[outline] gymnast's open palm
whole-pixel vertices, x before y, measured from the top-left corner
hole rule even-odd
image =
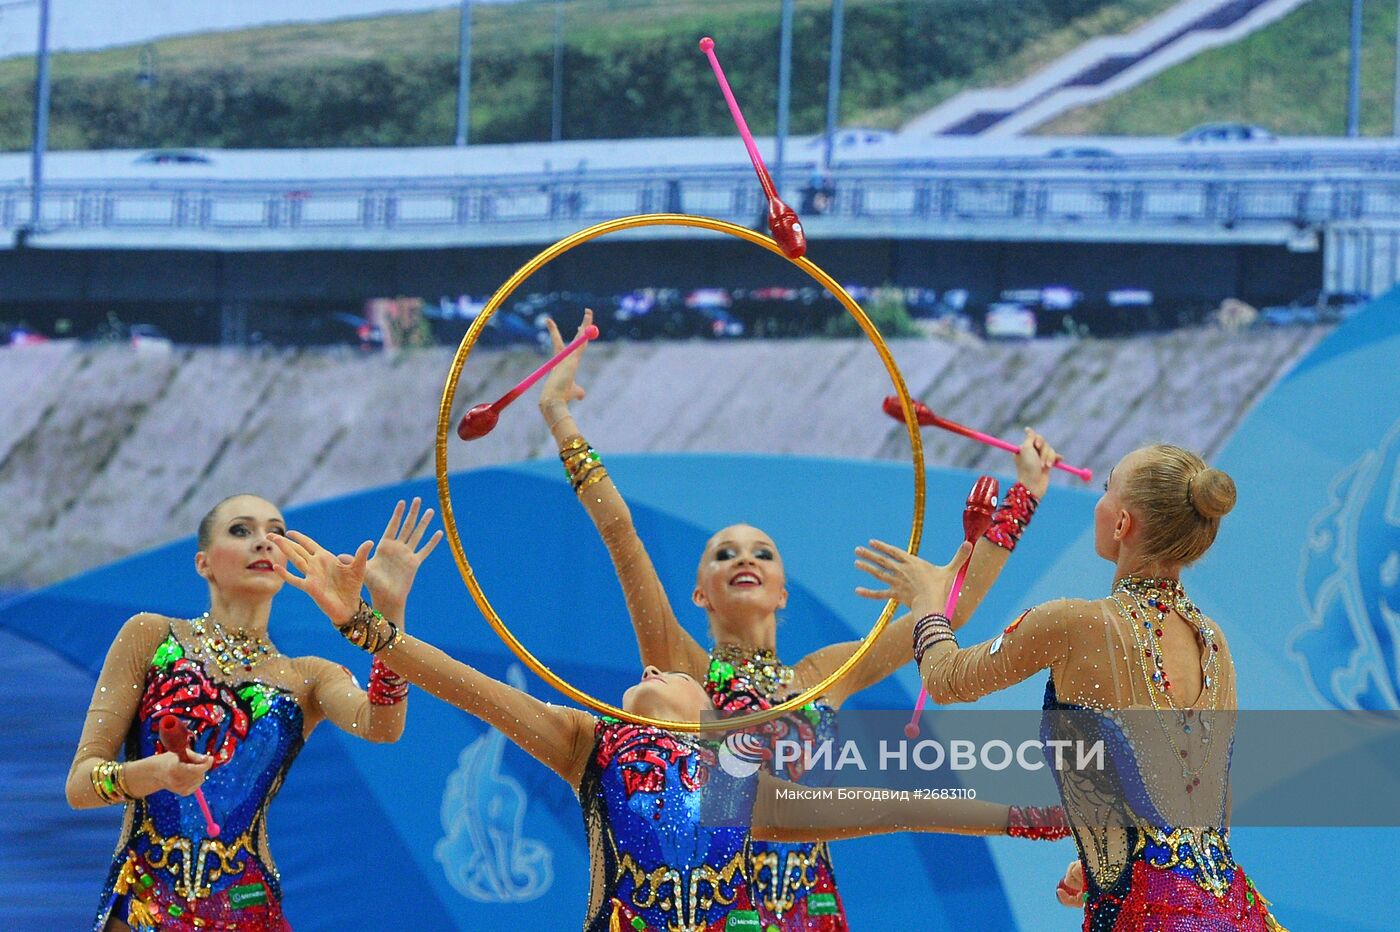
[[[423,538],[435,512],[430,507],[420,515],[421,499],[413,498],[405,519],[405,501],[399,501],[366,567],[364,580],[375,608],[386,614],[401,616],[418,568],[441,540],[443,533],[440,529],[424,544]],[[342,555],[339,559],[346,563],[354,558]]]
[[[583,399],[586,394],[585,390],[575,382],[582,354],[586,348],[586,344],[577,351],[570,354],[553,368],[543,382],[539,404],[542,411],[555,406],[566,406],[571,402]],[[564,349],[565,343],[556,324],[551,317],[545,322],[551,338],[552,352],[556,354]],[[593,323],[593,310],[585,309],[577,334],[581,335]]]
[[[276,567],[278,574],[285,581],[308,594],[337,627],[348,623],[358,609],[372,543],[366,540],[347,562],[298,531],[289,531],[286,536],[269,533],[268,538],[284,553],[290,566],[294,566],[302,575],[297,577],[285,566]]]
[[[973,545],[964,541],[949,563],[941,566],[929,562],[903,549],[879,540],[871,540],[869,547],[856,547],[856,567],[872,576],[886,587],[879,589],[857,587],[855,591],[860,596],[879,600],[894,599],[912,610],[941,611],[946,603],[959,567],[971,556]]]

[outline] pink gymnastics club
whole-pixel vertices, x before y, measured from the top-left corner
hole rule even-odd
[[[160,740],[166,749],[173,752],[184,762],[189,763],[189,733],[176,716],[167,714],[162,717],[159,726]],[[205,820],[207,835],[212,838],[217,838],[220,833],[220,827],[214,820],[202,789],[196,789],[195,796]]]
[[[984,475],[978,478],[967,498],[963,515],[963,524],[966,541],[975,545],[990,525],[997,505],[999,487],[996,478]],[[943,614],[952,621],[971,558],[970,554],[958,571],[946,602]],[[921,689],[910,720],[903,730],[907,738],[914,739],[920,734],[919,720],[928,696],[926,687]]]
[[[919,426],[935,426],[997,448],[1013,453],[1019,452],[1019,446],[1010,442],[975,430],[942,417],[938,415],[922,402],[914,401],[913,406]],[[898,396],[890,395],[884,400],[883,409],[889,416],[903,423],[904,417]],[[1055,462],[1054,467],[1076,476],[1085,482],[1092,481],[1093,474],[1090,469],[1075,467],[1062,462]]]
[[[511,390],[493,403],[481,403],[468,410],[459,423],[457,430],[458,436],[465,441],[477,439],[486,435],[496,426],[500,412],[570,354],[576,351],[586,343],[600,335],[596,325],[589,325],[584,331]]]
[[[768,224],[771,235],[788,258],[795,259],[802,257],[806,250],[805,234],[796,212],[779,197],[761,157],[734,95],[714,52],[715,41],[709,36],[700,39],[699,48],[708,58],[755,169],[768,201]]]

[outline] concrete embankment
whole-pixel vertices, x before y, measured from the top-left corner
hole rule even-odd
[[[366,357],[344,351],[259,352],[204,348],[150,354],[130,347],[59,344],[0,349],[0,389],[9,410],[0,427],[0,590],[40,585],[192,532],[200,516],[222,496],[247,489],[289,506],[432,473],[437,407],[453,351],[438,349]],[[1125,452],[1141,442],[1167,439],[1213,454],[1260,395],[1327,332],[1319,328],[1226,333],[1204,328],[1123,340],[1052,340],[997,345],[969,339],[898,341],[891,346],[914,395],[954,419],[1012,438],[1032,424],[1075,461],[1102,475]],[[900,459],[909,455],[903,429],[878,410],[891,385],[873,348],[861,340],[598,344],[587,351],[580,380],[590,394],[575,410],[592,443],[604,452],[738,451]],[[529,396],[516,404],[487,439],[468,445],[452,439],[451,468],[462,469],[554,454]],[[533,352],[477,352],[467,361],[455,409],[496,398],[540,361]],[[924,433],[929,464],[1005,468],[1005,455],[940,432]]]

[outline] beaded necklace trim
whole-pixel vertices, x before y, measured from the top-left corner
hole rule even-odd
[[[1167,578],[1145,578],[1129,576],[1117,581],[1111,598],[1133,635],[1137,664],[1142,672],[1152,707],[1157,712],[1160,725],[1180,765],[1185,791],[1190,795],[1201,785],[1200,775],[1206,771],[1218,741],[1212,741],[1210,716],[1198,714],[1196,708],[1178,707],[1173,700],[1160,648],[1164,619],[1174,610],[1195,629],[1202,644],[1202,688],[1195,705],[1213,711],[1217,708],[1218,650],[1214,629],[1187,595],[1179,580]],[[1193,766],[1192,746],[1203,750],[1199,765]],[[1174,713],[1175,725],[1161,716],[1162,712]],[[1179,728],[1182,740],[1178,742],[1176,733]]]
[[[242,632],[230,633],[225,631],[220,624],[207,613],[190,621],[194,635],[204,652],[226,677],[239,669],[248,673],[260,662],[276,654],[276,650],[267,639],[261,636],[252,636]]]
[[[764,697],[770,698],[786,692],[795,676],[793,668],[782,663],[771,648],[750,648],[729,644],[719,644],[711,652],[712,666],[710,676],[720,686],[735,678],[745,679]]]
[[[1116,583],[1111,595],[1120,613],[1128,622],[1139,648],[1139,661],[1151,661],[1154,669],[1148,672],[1149,694],[1161,693],[1171,708],[1177,708],[1170,693],[1172,687],[1163,663],[1160,642],[1164,635],[1163,624],[1168,614],[1175,611],[1195,629],[1202,644],[1202,699],[1215,685],[1219,645],[1215,640],[1215,630],[1190,599],[1179,580],[1167,578],[1148,578],[1125,576]]]

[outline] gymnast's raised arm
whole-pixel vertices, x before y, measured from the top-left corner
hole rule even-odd
[[[584,349],[560,361],[544,381],[539,402],[541,412],[560,449],[560,455],[581,502],[605,543],[617,574],[637,638],[643,664],[687,673],[698,679],[703,677],[708,664],[708,652],[680,625],[650,557],[635,528],[629,508],[600,461],[586,443],[569,408],[569,402],[584,398],[584,390],[574,382]],[[562,349],[565,343],[552,319],[548,324],[555,351]],[[592,310],[586,310],[579,332],[593,323]]]

